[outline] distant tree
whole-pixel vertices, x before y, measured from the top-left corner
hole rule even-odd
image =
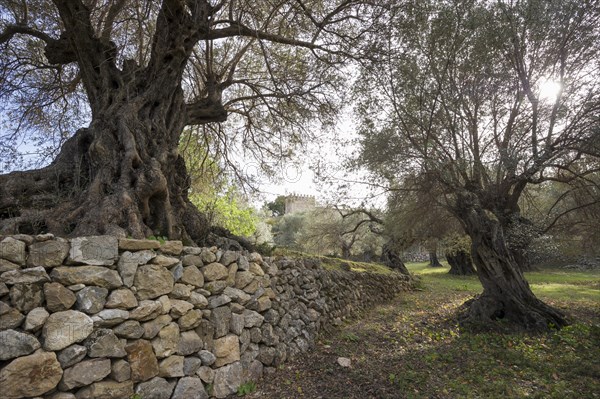
[[[456,275],[469,275],[476,274],[476,271],[473,265],[470,252],[471,242],[469,237],[456,234],[452,234],[444,238],[443,242],[446,260],[450,266],[449,274]]]
[[[265,204],[266,208],[272,212],[273,216],[277,217],[285,214],[285,201],[286,197],[281,195],[276,197],[276,199],[272,201]]]
[[[373,223],[370,219],[366,218],[361,213],[355,213],[349,214],[348,210],[333,207],[331,208],[323,208],[312,211],[305,214],[305,223],[301,230],[299,239],[305,249],[317,250],[322,253],[336,254],[344,259],[351,259],[353,255],[358,255],[356,248],[360,248],[363,244],[373,245],[373,233],[369,225]]]
[[[273,240],[277,246],[288,248],[295,250],[303,250],[302,246],[298,239],[301,230],[305,222],[305,213],[293,213],[285,215],[278,219],[276,223],[272,226]]]

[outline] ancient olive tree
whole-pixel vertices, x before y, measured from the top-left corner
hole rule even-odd
[[[337,108],[331,89],[340,85],[338,65],[351,52],[360,51],[357,42],[372,16],[372,9],[354,0],[239,1],[195,0],[132,1],[45,0],[0,2],[0,100],[4,129],[0,139],[4,164],[19,142],[26,141],[30,146],[55,140],[61,150],[49,153],[53,163],[41,169],[0,175],[0,233],[25,233],[52,232],[60,235],[113,234],[140,237],[158,235],[197,241],[206,235],[206,224],[188,198],[189,177],[178,148],[182,131],[186,126],[198,129],[200,138],[212,135],[210,141],[226,145],[235,133],[243,150],[260,155],[286,154],[289,144],[300,142],[308,130],[308,119],[330,116]]]
[[[471,254],[483,287],[483,294],[469,304],[465,320],[488,323],[497,319],[509,320],[526,328],[545,329],[550,326],[561,327],[567,323],[563,314],[535,297],[507,246],[503,232],[508,219],[520,216],[519,200],[526,187],[551,179],[565,181],[582,178],[592,172],[582,160],[590,155],[589,148],[598,141],[600,113],[600,7],[597,1],[451,1],[411,2],[391,8],[387,34],[381,35],[379,61],[365,66],[357,90],[360,101],[358,109],[362,115],[361,162],[391,186],[407,176],[417,176],[423,190],[438,198],[459,221],[471,240]]]

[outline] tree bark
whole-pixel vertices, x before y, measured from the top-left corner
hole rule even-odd
[[[410,274],[404,263],[401,259],[399,255],[397,250],[395,250],[393,244],[388,242],[383,245],[381,257],[381,260],[384,264],[392,269],[397,270],[401,273],[406,275],[410,275]]]
[[[458,250],[458,251],[450,253],[446,253],[445,256],[450,266],[449,274],[454,275],[472,275],[477,272],[473,266],[470,254],[466,251],[462,250]]]
[[[439,260],[437,255],[437,251],[435,249],[429,251],[429,266],[432,267],[442,267],[442,265]]]
[[[41,170],[18,172],[0,176],[0,234],[23,233],[34,234],[48,232],[63,236],[106,234],[141,238],[153,235],[198,242],[206,238],[209,231],[206,221],[189,200],[186,193],[190,185],[184,161],[178,153],[179,138],[187,122],[188,114],[181,87],[184,67],[203,26],[207,31],[209,3],[195,9],[193,15],[187,13],[182,3],[164,1],[156,22],[156,32],[148,65],[143,68],[131,60],[125,60],[121,69],[116,66],[114,45],[94,35],[90,20],[90,12],[82,2],[55,2],[65,26],[63,51],[76,57],[92,112],[92,122],[88,128],[81,129],[65,144],[52,164]]]
[[[477,273],[483,287],[483,293],[477,298],[468,303],[468,308],[464,321],[469,323],[486,324],[496,320],[502,319],[510,321],[526,329],[535,330],[546,330],[552,327],[559,328],[568,324],[563,314],[535,297],[521,271],[516,264],[506,245],[501,225],[496,219],[470,198],[460,198],[455,210],[472,242],[471,256],[477,268]]]

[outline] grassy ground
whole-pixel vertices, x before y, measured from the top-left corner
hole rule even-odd
[[[280,367],[277,371],[258,382],[258,391],[247,396],[251,398],[497,398],[600,398],[600,272],[587,272],[556,270],[528,273],[527,277],[536,295],[568,313],[575,323],[557,332],[537,335],[484,333],[476,334],[461,330],[455,322],[456,311],[464,301],[482,290],[476,278],[447,276],[447,268],[432,269],[423,264],[411,264],[408,269],[422,278],[421,290],[402,294],[392,302],[375,308],[363,317],[322,338],[312,351]],[[339,356],[351,359],[351,368],[342,368],[336,363]]]

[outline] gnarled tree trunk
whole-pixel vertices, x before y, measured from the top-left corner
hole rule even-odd
[[[432,267],[442,267],[442,265],[439,260],[437,255],[437,251],[434,249],[429,251],[429,266]]]
[[[454,275],[471,275],[477,273],[473,266],[470,254],[466,251],[462,250],[457,250],[455,251],[446,253],[445,256],[450,266],[449,274]]]
[[[465,321],[479,323],[488,323],[494,320],[505,319],[515,323],[527,329],[544,330],[553,327],[559,328],[566,325],[567,321],[562,313],[536,298],[513,258],[506,245],[501,226],[497,220],[476,203],[459,203],[456,212],[472,241],[471,256],[477,268],[477,274],[483,286],[483,293],[477,298],[469,303]]]
[[[66,143],[53,163],[42,170],[11,173],[0,177],[0,233],[33,233],[50,232],[62,235],[112,234],[140,238],[155,235],[178,239],[200,241],[208,234],[208,227],[200,214],[187,198],[188,177],[183,159],[178,154],[179,137],[191,114],[185,105],[181,85],[183,70],[199,34],[198,24],[208,26],[209,2],[194,10],[194,15],[187,14],[182,3],[164,2],[156,23],[156,32],[148,65],[143,67],[130,60],[125,60],[121,68],[116,66],[114,44],[94,35],[90,20],[90,12],[79,2],[58,2],[57,7],[65,25],[64,40],[46,48],[49,62],[63,63],[74,62],[78,64],[92,111],[92,122],[88,128],[81,129]],[[221,120],[226,116],[209,103],[199,107],[205,114],[193,116],[199,122]],[[178,24],[173,23],[174,17],[178,18]]]
[[[403,274],[410,275],[410,274],[404,263],[401,259],[399,255],[392,242],[388,240],[388,242],[384,244],[382,249],[381,260],[384,264],[392,269],[397,270]]]

